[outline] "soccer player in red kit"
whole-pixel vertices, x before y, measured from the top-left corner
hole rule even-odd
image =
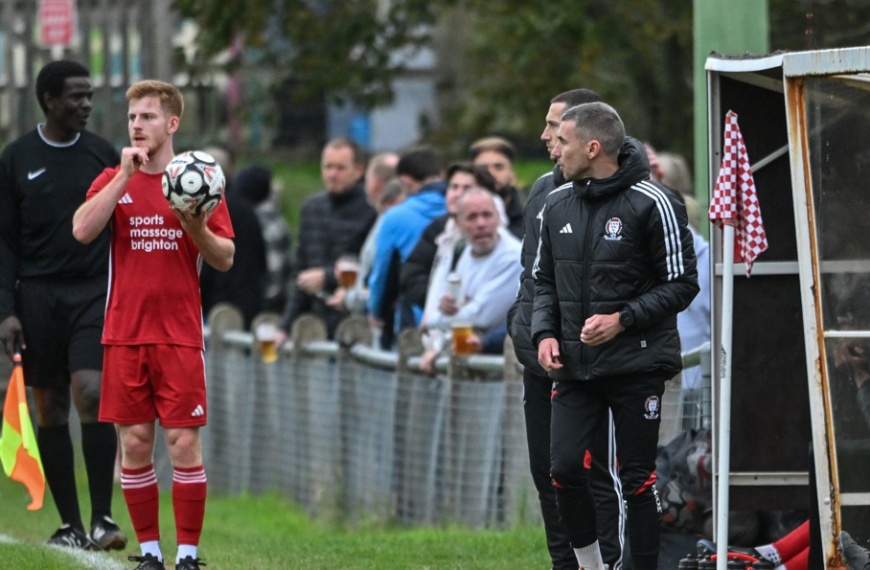
[[[121,486],[143,555],[129,558],[138,563],[137,570],[161,570],[165,568],[159,545],[159,494],[152,459],[157,418],[163,428],[174,471],[172,493],[178,543],[176,569],[193,570],[200,568],[197,549],[204,518],[206,495],[206,476],[203,464],[200,431],[207,419],[201,304],[198,276],[202,261],[222,271],[231,268],[234,253],[233,230],[223,201],[212,213],[193,214],[171,208],[162,193],[161,184],[164,169],[174,156],[173,139],[183,112],[183,97],[176,87],[157,80],[145,80],[132,85],[125,94],[129,103],[128,124],[131,145],[122,150],[120,165],[100,173],[73,218],[73,234],[80,242],[89,243],[108,223],[111,230],[110,278],[104,333],[104,373],[99,420],[118,424],[122,451]]]

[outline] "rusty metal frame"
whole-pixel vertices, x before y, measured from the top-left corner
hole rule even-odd
[[[711,142],[709,156],[710,188],[715,181],[721,159],[721,150],[716,141],[721,141],[721,129],[715,117],[721,116],[723,110],[718,108],[718,81],[721,76],[784,93],[787,117],[788,141],[798,262],[758,263],[752,274],[798,273],[799,278],[804,329],[813,447],[815,451],[815,473],[823,550],[827,568],[840,568],[842,564],[836,549],[836,538],[841,528],[841,506],[870,505],[870,493],[840,493],[836,454],[829,450],[835,449],[825,343],[826,338],[853,337],[870,338],[870,331],[835,331],[825,332],[821,313],[821,274],[841,270],[838,262],[819,261],[809,144],[810,135],[804,99],[805,78],[825,76],[870,91],[870,47],[855,48],[774,54],[761,57],[739,57],[711,56],[707,62],[708,82],[710,108],[707,117]],[[756,483],[751,474],[734,474],[739,484],[778,484],[766,478]],[[782,84],[762,72],[782,67]],[[754,170],[767,162],[767,156],[753,165]],[[721,262],[714,265],[715,275],[721,275]],[[716,335],[714,326],[713,346],[717,346]],[[787,477],[780,477],[783,481],[795,479]]]
[[[870,68],[870,48],[850,48],[788,54],[783,57],[783,78],[785,87],[787,118],[791,156],[792,185],[805,335],[806,361],[811,400],[810,405],[817,488],[817,498],[826,567],[834,567],[839,564],[836,538],[842,526],[841,505],[870,505],[870,496],[866,493],[841,494],[839,483],[839,470],[835,448],[830,383],[825,344],[825,338],[870,337],[870,331],[826,332],[823,325],[821,279],[822,274],[836,269],[835,264],[820,261],[815,224],[816,216],[811,172],[810,137],[804,89],[805,78],[823,76],[851,83],[858,80],[866,84],[865,74]]]

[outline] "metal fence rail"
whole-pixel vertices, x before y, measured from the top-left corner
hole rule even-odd
[[[446,372],[435,377],[419,372],[420,339],[416,330],[403,331],[397,353],[373,350],[366,322],[352,317],[340,325],[336,342],[326,342],[324,325],[314,317],[298,319],[277,363],[262,363],[252,334],[242,331],[242,318],[232,306],[218,306],[209,315],[207,366],[209,389],[209,425],[203,435],[206,466],[211,490],[228,493],[279,491],[313,514],[353,523],[390,521],[423,525],[451,522],[474,527],[499,527],[540,520],[537,495],[528,472],[528,455],[522,406],[522,379],[509,345],[504,356],[481,356],[443,360],[438,364]],[[693,402],[688,414],[683,413],[679,384],[667,387],[663,417],[675,417],[678,431],[683,429],[683,422],[705,422],[699,402]],[[171,481],[171,468],[162,449],[156,461],[161,482]],[[275,315],[261,315],[258,319],[274,319]],[[700,350],[685,359],[697,359]]]

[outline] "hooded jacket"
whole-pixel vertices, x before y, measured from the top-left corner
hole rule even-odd
[[[508,314],[508,330],[513,341],[514,351],[519,362],[527,369],[540,376],[546,376],[546,372],[538,363],[536,345],[532,342],[531,331],[532,305],[535,293],[535,284],[532,274],[532,269],[537,253],[537,248],[540,229],[540,214],[548,194],[566,182],[559,167],[555,166],[553,171],[540,177],[532,186],[524,210],[524,232],[522,248],[522,264],[523,270],[520,277],[520,285],[516,299]]]
[[[619,169],[612,176],[602,179],[586,179],[563,185],[548,195],[542,214],[540,240],[533,270],[536,286],[532,318],[532,336],[535,347],[543,338],[554,337],[559,340],[563,368],[549,374],[555,380],[584,380],[640,374],[653,374],[668,378],[681,371],[681,349],[676,315],[688,306],[698,292],[696,261],[685,208],[669,190],[649,180],[649,168],[643,145],[634,139],[627,138],[618,156]],[[580,333],[586,319],[596,314],[618,313],[625,330],[603,345],[591,346],[580,343]]]
[[[442,180],[424,185],[417,193],[407,197],[403,202],[384,213],[381,227],[378,234],[375,257],[368,283],[370,292],[367,307],[371,315],[382,316],[385,308],[391,264],[396,260],[402,264],[407,259],[425,229],[433,219],[446,213],[445,195],[446,185]]]

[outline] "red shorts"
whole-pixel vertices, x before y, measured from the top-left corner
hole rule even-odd
[[[182,346],[156,345],[108,345],[104,347],[103,375],[99,419],[104,422],[126,425],[149,423],[158,418],[162,427],[193,427],[207,425],[206,387],[204,353],[202,349]]]

